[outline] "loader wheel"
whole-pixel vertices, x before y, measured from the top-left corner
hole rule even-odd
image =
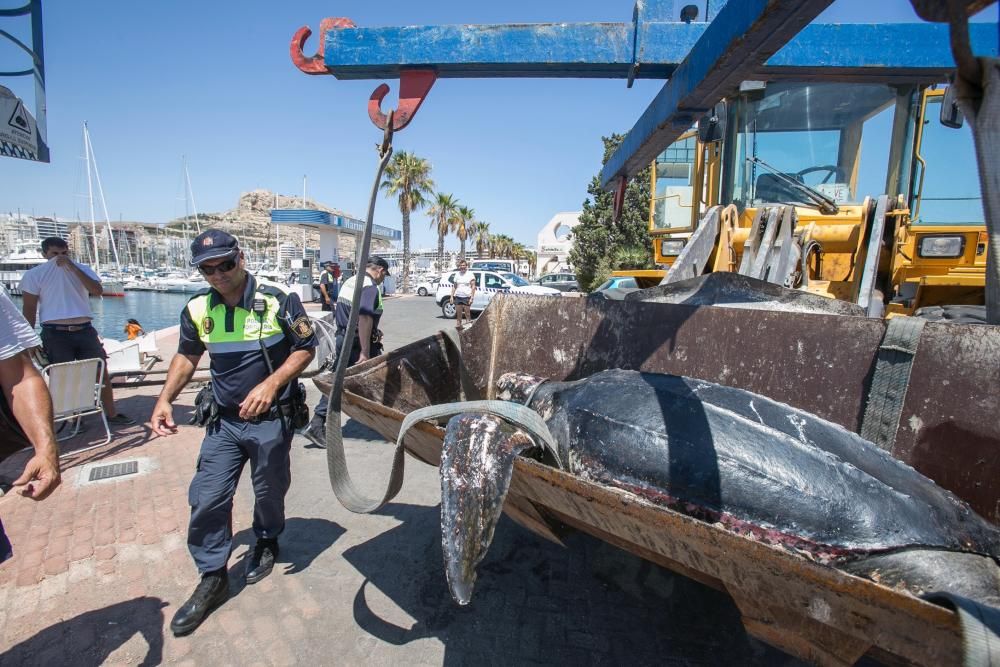
[[[985,306],[971,305],[946,305],[942,306],[929,306],[918,309],[914,312],[914,316],[922,318],[928,321],[962,324],[986,324],[986,313]]]

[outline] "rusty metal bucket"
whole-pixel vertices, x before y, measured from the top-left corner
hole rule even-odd
[[[494,299],[472,327],[460,334],[461,349],[442,332],[349,369],[343,407],[350,416],[395,441],[404,415],[419,407],[467,399],[492,398],[496,380],[505,372],[524,371],[558,380],[578,379],[611,367],[689,376],[752,391],[810,412],[857,432],[885,325],[883,321],[843,315],[793,313],[662,303],[501,295]],[[962,660],[961,639],[955,614],[909,595],[844,573],[657,506],[621,490],[605,488],[526,459],[518,459],[504,511],[518,523],[557,543],[566,525],[574,527],[732,595],[749,632],[797,656],[827,664],[852,663],[866,653],[924,664],[956,664]],[[1000,327],[927,323],[916,355],[892,454],[961,497],[992,522],[1000,522],[1000,354]],[[438,464],[443,433],[440,425],[421,423],[405,437],[407,452],[430,465]]]

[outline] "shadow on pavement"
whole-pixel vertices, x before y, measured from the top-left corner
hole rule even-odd
[[[99,666],[105,663],[111,654],[138,633],[142,635],[149,647],[147,654],[137,665],[159,665],[163,658],[163,634],[164,616],[161,609],[167,604],[158,598],[142,597],[84,613],[51,626],[11,648],[0,657],[0,665],[49,665],[72,664],[79,667]]]
[[[729,597],[581,533],[570,534],[565,549],[545,541],[503,517],[496,530],[494,541],[479,570],[471,605],[461,608],[449,595],[442,561],[439,508],[394,504],[384,510],[403,522],[399,526],[345,552],[345,558],[367,579],[354,597],[353,614],[358,626],[381,641],[400,646],[430,636],[445,643],[445,664],[496,662],[498,654],[506,664],[531,660],[579,664],[787,664],[795,661],[746,635],[737,609]],[[416,621],[409,628],[385,620],[371,605],[373,587]]]
[[[285,574],[296,574],[308,568],[317,557],[329,548],[345,533],[345,529],[338,524],[325,519],[292,517],[287,519],[285,529],[279,539],[280,552],[275,567],[275,571],[281,571]],[[241,556],[242,564],[230,570],[231,595],[237,595],[245,586],[245,569],[252,553],[256,538],[251,528],[238,532],[234,537],[234,551],[241,546],[247,547]]]

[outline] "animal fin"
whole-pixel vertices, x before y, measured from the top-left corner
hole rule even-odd
[[[452,596],[461,606],[469,603],[476,578],[476,568],[486,555],[509,488],[515,459],[520,453],[535,446],[532,438],[497,416],[466,413],[454,417],[449,421],[444,438],[440,467],[442,494],[441,524],[443,549],[447,579]]]

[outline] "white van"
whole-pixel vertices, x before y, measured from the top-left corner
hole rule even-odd
[[[502,292],[506,293],[554,296],[562,296],[562,291],[529,283],[522,278],[513,273],[476,270],[471,272],[476,276],[477,288],[473,301],[470,307],[470,312],[479,312],[485,309],[494,294]],[[444,274],[436,290],[435,301],[441,307],[444,318],[453,319],[456,315],[454,305],[450,302],[451,290],[454,283],[453,278],[456,272],[452,271]]]
[[[500,273],[518,273],[518,261],[509,259],[479,259],[473,260],[469,263],[469,269],[476,269],[492,271]]]

